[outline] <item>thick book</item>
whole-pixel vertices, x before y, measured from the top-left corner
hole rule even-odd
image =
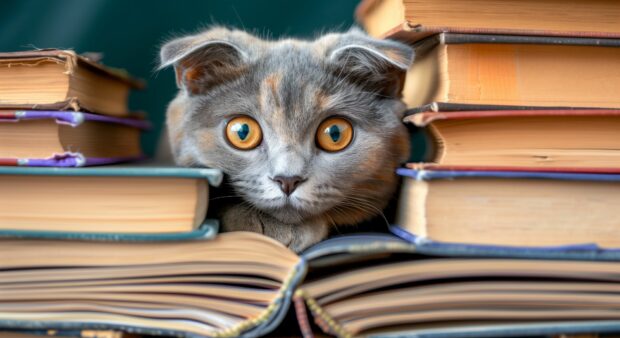
[[[470,1],[447,0],[363,0],[356,10],[356,18],[372,36],[395,38],[407,41],[415,41],[436,33],[443,32],[556,36],[620,37],[620,25],[616,19],[620,14],[620,4],[612,0],[587,1],[583,0],[560,1],[554,0],[480,0]]]
[[[217,169],[166,167],[146,165],[114,165],[102,167],[70,168],[25,167],[0,167],[0,237],[35,237],[52,238],[56,237],[75,238],[123,239],[136,241],[155,239],[185,239],[189,237],[213,235],[215,223],[205,221],[209,198],[209,184],[219,185],[223,174]]]
[[[24,111],[0,109],[0,165],[29,166],[50,166],[73,167],[107,164],[129,161],[139,159],[143,156],[140,145],[140,131],[150,128],[149,122],[140,119],[113,117],[82,112],[62,111]]]
[[[6,106],[16,109],[34,109],[87,111],[116,116],[124,116],[128,114],[128,96],[131,88],[143,88],[143,83],[129,76],[125,71],[105,66],[89,57],[78,54],[71,50],[43,49],[38,50],[0,53],[0,105]]]
[[[465,336],[465,332],[490,335],[510,329],[515,334],[548,334],[620,331],[619,311],[614,307],[618,293],[617,262],[620,258],[619,251],[587,247],[540,251],[489,248],[410,241],[386,234],[355,234],[326,240],[297,255],[273,239],[255,233],[232,232],[222,234],[209,241],[184,241],[153,243],[96,242],[49,240],[0,240],[0,326],[0,330],[70,332],[89,330],[109,330],[143,334],[183,337],[254,337],[268,334],[285,321],[293,299],[303,333],[310,337],[312,330],[308,313],[328,333],[343,336],[400,331],[404,335],[422,332],[438,320],[437,333]],[[573,312],[565,310],[577,300],[581,303]],[[535,297],[552,300],[549,304],[534,301]]]
[[[408,163],[409,168],[471,168],[499,170],[521,170],[591,172],[613,172],[620,173],[620,110],[590,109],[559,110],[555,109],[533,110],[436,111],[421,112],[405,117],[405,121],[430,130],[433,147],[428,163]]]
[[[524,106],[529,107],[620,108],[620,99],[617,93],[620,83],[620,39],[606,39],[464,34],[443,33],[420,41],[416,46],[416,61],[407,73],[403,93],[403,100],[411,108],[436,104],[469,105],[505,107]]]
[[[209,241],[143,242],[139,243],[12,239],[0,240],[0,327],[18,329],[42,328],[63,330],[80,329],[110,329],[145,334],[171,336],[237,336],[246,331],[264,331],[275,320],[290,299],[287,295],[304,269],[298,256],[271,238],[253,233],[234,232],[221,234]]]
[[[377,337],[453,337],[548,336],[585,333],[620,333],[620,312],[615,306],[620,288],[618,269],[619,251],[587,246],[573,246],[548,250],[539,249],[491,247],[407,240],[408,246],[386,236],[349,236],[327,241],[322,247],[324,256],[307,253],[309,268],[307,276],[297,288],[294,299],[298,320],[305,337],[312,337],[312,322],[327,334],[342,337],[368,336]]]
[[[445,242],[516,246],[550,246],[580,243],[593,243],[606,248],[620,247],[620,215],[615,211],[620,199],[620,174],[513,171],[443,170],[422,170],[398,169],[398,174],[403,176],[403,186],[397,212],[397,224],[418,237]]]

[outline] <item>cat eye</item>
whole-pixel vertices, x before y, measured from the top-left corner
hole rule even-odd
[[[347,147],[351,143],[353,136],[353,128],[350,122],[343,118],[339,117],[331,117],[322,122],[319,126],[316,133],[316,142],[318,147],[328,152],[335,152],[340,151]]]
[[[226,126],[225,135],[229,143],[234,147],[241,150],[250,150],[257,147],[262,142],[262,132],[258,123],[253,119],[247,116],[238,116],[231,119]]]

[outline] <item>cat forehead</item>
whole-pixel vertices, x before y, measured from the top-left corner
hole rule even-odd
[[[315,73],[321,70],[324,63],[325,57],[321,52],[316,49],[313,44],[307,42],[295,40],[287,40],[272,44],[264,49],[256,63],[263,75],[267,76],[271,73],[276,72],[283,74],[292,75],[302,73],[302,74]],[[309,77],[307,80],[311,80]]]
[[[262,105],[266,107],[285,108],[289,111],[296,110],[301,111],[309,107],[322,109],[325,104],[329,102],[328,98],[330,91],[327,86],[330,76],[327,69],[323,65],[321,57],[314,52],[310,43],[296,40],[286,40],[273,45],[253,67],[254,75],[254,82],[258,87]]]

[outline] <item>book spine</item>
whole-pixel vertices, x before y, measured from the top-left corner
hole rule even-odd
[[[114,157],[108,158],[84,157],[81,153],[66,152],[61,154],[56,154],[49,158],[21,158],[17,159],[11,158],[0,158],[0,165],[12,166],[35,167],[67,167],[71,168],[75,167],[96,166],[135,161],[146,159],[143,155],[132,157]]]

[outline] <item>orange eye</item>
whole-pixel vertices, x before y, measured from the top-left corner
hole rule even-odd
[[[227,139],[232,146],[241,150],[249,150],[257,147],[262,142],[262,132],[258,123],[253,119],[247,116],[239,116],[232,119],[227,123],[225,133]]]
[[[340,151],[347,147],[351,143],[353,136],[353,128],[350,122],[343,118],[337,117],[333,117],[327,119],[321,123],[316,132],[316,144],[322,149],[328,152],[335,152]]]

